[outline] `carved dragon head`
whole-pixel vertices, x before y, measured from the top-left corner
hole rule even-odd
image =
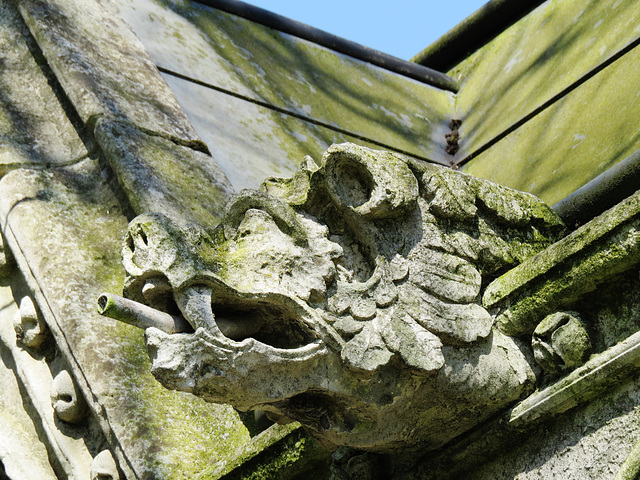
[[[279,418],[299,421],[329,445],[344,445],[377,452],[436,448],[499,411],[531,389],[535,374],[514,340],[493,329],[493,316],[481,306],[481,291],[490,279],[553,242],[564,227],[552,210],[531,195],[515,191],[452,170],[411,160],[396,154],[345,144],[329,147],[319,167],[308,157],[292,179],[268,179],[260,191],[243,191],[231,201],[221,224],[215,227],[195,226],[180,227],[160,214],[143,214],[131,222],[123,253],[127,274],[125,292],[127,297],[186,320],[194,331],[170,334],[155,328],[147,329],[146,339],[155,377],[168,388],[187,391],[214,402],[230,403],[240,410],[261,409]]]

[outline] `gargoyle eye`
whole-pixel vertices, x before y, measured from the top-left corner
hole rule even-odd
[[[181,234],[176,224],[162,214],[154,213],[139,215],[129,225],[122,251],[123,263],[129,275],[140,276],[146,271],[163,272],[175,261],[182,242]]]
[[[334,199],[343,206],[355,208],[368,202],[371,197],[374,188],[374,184],[372,176],[365,166],[347,157],[336,161],[331,171],[331,175],[329,182],[334,194]]]
[[[295,211],[288,205],[274,197],[262,192],[254,191],[243,191],[231,202],[229,206],[223,222],[224,234],[227,239],[231,239],[236,236],[238,228],[245,218],[246,213],[251,210],[257,210],[262,211],[271,216],[280,230],[291,237],[297,245],[307,245],[307,237],[304,229],[296,217]]]

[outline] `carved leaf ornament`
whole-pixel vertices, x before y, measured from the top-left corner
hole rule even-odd
[[[335,316],[333,326],[346,341],[341,353],[342,359],[352,367],[372,372],[398,354],[409,367],[427,373],[440,369],[445,361],[441,352],[442,343],[472,342],[489,334],[493,323],[491,315],[479,304],[482,273],[488,274],[518,263],[540,247],[535,244],[544,237],[536,232],[537,225],[561,226],[558,219],[534,197],[524,193],[508,191],[508,201],[501,200],[508,189],[441,167],[421,164],[389,152],[378,152],[347,144],[331,147],[324,155],[322,168],[310,168],[308,159],[294,179],[270,179],[263,185],[266,190],[287,199],[291,198],[329,224],[331,215],[342,216],[375,267],[370,277],[362,282],[337,280],[335,293],[328,297],[328,311]],[[503,234],[516,226],[524,226],[526,230],[509,239]],[[327,195],[334,209],[318,210],[316,204],[327,205]],[[398,236],[395,243],[388,237]],[[390,229],[394,235],[385,235]]]

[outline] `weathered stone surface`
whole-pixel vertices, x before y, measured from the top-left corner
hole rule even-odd
[[[91,471],[90,480],[120,480],[120,474],[112,454],[107,450],[102,450],[94,459],[91,466]]]
[[[44,445],[40,441],[45,441],[51,456],[52,463],[57,465],[59,477],[87,478],[92,458],[83,436],[88,433],[90,426],[86,424],[77,428],[67,426],[55,421],[50,395],[54,372],[61,368],[66,368],[62,359],[57,359],[48,366],[43,355],[31,350],[25,350],[24,345],[18,345],[11,319],[18,309],[11,292],[25,290],[17,272],[11,279],[12,287],[0,287],[0,293],[4,306],[0,320],[0,349],[4,355],[10,355],[15,366],[14,372],[27,396],[25,404],[34,406],[30,414],[37,427],[41,439],[33,438],[31,444],[25,445],[26,440],[15,436],[20,432],[25,432],[25,427],[18,424],[19,416],[18,406],[23,404],[23,400],[6,404],[0,411],[12,412],[16,417],[7,418],[5,423],[10,429],[16,428],[15,432],[10,431],[0,436],[0,449],[9,456],[8,462],[2,457],[6,467],[14,469],[14,473],[43,472],[43,479],[52,476],[46,452],[43,456]],[[31,478],[16,475],[16,478]],[[28,452],[33,452],[31,459]]]
[[[2,66],[0,70],[0,176],[18,166],[64,164],[80,159],[88,154],[87,149],[73,125],[69,120],[60,102],[43,72],[43,67],[34,58],[25,38],[26,29],[19,14],[10,0],[0,3],[0,61]]]
[[[640,5],[634,0],[601,0],[597,2],[586,0],[563,1],[553,0],[545,2],[527,16],[504,31],[499,36],[457,65],[449,74],[460,80],[462,88],[456,98],[456,112],[464,121],[460,129],[461,144],[460,159],[470,154],[512,125],[519,121],[633,41],[640,35]],[[565,155],[559,155],[555,166],[547,171],[547,179],[555,168],[560,168]],[[616,107],[599,109],[600,114],[620,112]],[[578,156],[582,163],[590,156],[584,152]],[[573,132],[579,135],[589,133],[578,129]],[[558,138],[558,128],[549,127]],[[601,119],[597,124],[603,126],[608,120]],[[598,161],[591,164],[597,167]],[[629,85],[631,91],[637,90]],[[589,134],[588,141],[594,136]]]
[[[516,426],[531,422],[542,418],[559,415],[574,407],[583,403],[604,391],[608,387],[619,383],[637,370],[640,357],[640,333],[636,333],[619,344],[592,358],[584,365],[552,385],[537,392],[518,404],[512,411],[510,415],[510,422]]]
[[[591,341],[585,326],[576,312],[558,312],[546,317],[536,328],[533,333],[532,346],[536,362],[548,372],[555,373],[567,370],[571,370],[583,364],[585,359],[592,347]]]
[[[455,441],[439,452],[422,460],[415,470],[415,475],[397,477],[446,480],[464,478],[510,480],[517,476],[530,475],[524,478],[547,478],[555,476],[575,478],[613,478],[638,437],[635,407],[637,402],[638,334],[640,327],[640,280],[636,269],[631,269],[599,286],[595,293],[587,294],[572,306],[577,309],[591,339],[593,354],[586,364],[564,378],[551,373],[545,374],[540,390],[524,400],[511,412],[497,418]]]
[[[30,286],[57,343],[101,427],[118,462],[128,478],[188,478],[250,439],[248,433],[231,407],[210,405],[189,395],[165,391],[148,372],[150,365],[144,351],[142,335],[137,329],[102,318],[95,311],[95,301],[102,291],[121,290],[123,273],[120,258],[121,241],[127,222],[116,199],[108,186],[109,179],[94,160],[88,160],[73,167],[54,171],[17,170],[7,175],[0,184],[3,231]],[[48,391],[46,402],[51,406]]]
[[[123,261],[128,274],[124,292],[128,297],[159,309],[180,312],[196,332],[170,335],[150,327],[145,336],[155,375],[166,387],[191,392],[211,401],[227,401],[242,410],[262,409],[278,417],[298,420],[327,443],[383,452],[407,453],[416,449],[435,449],[525,394],[534,379],[533,371],[513,340],[492,329],[493,319],[479,303],[482,284],[496,272],[520,262],[556,239],[564,227],[552,210],[533,197],[447,169],[410,160],[395,154],[346,144],[329,148],[320,167],[307,161],[292,179],[271,179],[263,185],[266,192],[244,191],[232,200],[220,225],[215,230],[193,226],[183,230],[161,214],[144,214],[131,222],[123,250]],[[235,341],[225,336],[218,322],[252,318],[259,326]],[[163,282],[163,295],[149,295]]]
[[[15,267],[15,261],[11,252],[9,248],[4,245],[4,239],[0,238],[0,277],[5,277],[11,274]]]
[[[4,342],[5,338],[10,338],[11,328],[6,327],[10,325],[11,317],[11,312],[17,309],[8,287],[0,287],[0,296],[4,307],[0,315],[0,335],[3,339],[0,343],[0,460],[8,477],[12,479],[19,479],[26,478],[48,480],[54,480],[58,478],[50,466],[47,451],[41,442],[35,429],[30,414],[26,409],[29,402],[24,402],[17,379],[16,365],[9,349]]]
[[[206,149],[143,47],[130,28],[117,13],[117,9],[110,1],[88,0],[19,0],[19,9],[37,42],[71,102],[85,124],[91,126],[99,116],[114,117],[119,120],[133,124],[138,128],[164,136],[177,142],[193,146],[199,149]]]
[[[274,110],[251,102],[165,74],[165,79],[176,95],[198,131],[209,147],[214,157],[237,190],[244,188],[258,188],[264,179],[270,176],[289,176],[293,174],[301,160],[308,154],[318,161],[325,149],[333,143],[351,142],[374,148],[375,144]]]
[[[50,395],[52,407],[57,418],[70,424],[76,424],[83,420],[88,414],[88,407],[77,385],[67,370],[62,370],[53,378]]]
[[[604,396],[572,411],[559,415],[535,428],[519,432],[510,432],[497,449],[493,444],[494,439],[504,436],[505,424],[501,423],[484,437],[475,437],[476,442],[467,448],[438,461],[427,459],[417,468],[400,478],[404,480],[456,480],[461,478],[475,480],[511,480],[515,478],[529,480],[561,478],[571,480],[598,479],[618,479],[616,475],[629,454],[633,454],[633,448],[640,436],[640,416],[636,407],[640,398],[636,380],[632,378],[625,382],[614,384],[606,391]]]
[[[447,164],[444,152],[444,135],[453,101],[453,95],[413,80],[241,18],[197,3],[185,3],[163,0],[117,0],[123,16],[132,26],[157,64],[169,70],[210,85],[229,94],[265,104],[353,134],[377,143],[379,147],[397,150]],[[334,139],[320,148],[322,152],[330,144],[350,139]],[[183,105],[185,101],[181,94],[175,93]],[[274,135],[283,136],[290,133],[285,130]],[[305,135],[313,135],[313,127],[309,126],[311,133],[301,132]],[[199,98],[195,88],[191,95]],[[187,111],[193,122],[197,118]],[[214,142],[208,141],[210,147],[214,149]],[[201,129],[202,138],[208,134]],[[245,132],[246,128],[234,132]]]
[[[640,262],[640,191],[633,195],[548,248],[502,276],[489,285],[484,293],[483,302],[485,307],[500,310],[497,320],[498,328],[510,335],[520,335],[533,332],[536,324],[549,314],[567,307],[584,295],[618,274],[632,268]]]
[[[637,131],[636,98],[640,83],[640,48],[636,47],[628,53],[499,141],[464,167],[465,172],[520,190],[532,192],[551,206],[640,148],[640,139]]]
[[[33,301],[30,296],[25,296],[20,301],[19,307],[14,316],[13,321],[14,329],[19,343],[23,345],[37,350],[49,339],[48,328],[41,315],[37,310]]]
[[[324,480],[329,478],[329,453],[303,431],[299,424],[294,422],[287,425],[274,425],[252,439],[252,441],[239,448],[231,455],[214,466],[201,472],[201,478],[208,478],[224,480],[238,480],[246,478],[276,478],[284,480],[294,480],[303,474],[304,478],[312,480]]]
[[[219,222],[225,205],[234,190],[214,159],[209,155],[178,145],[161,137],[148,135],[125,124],[102,119],[97,122],[95,131],[100,146],[135,212],[140,213],[148,211],[160,212],[180,223],[198,222],[212,224]]]

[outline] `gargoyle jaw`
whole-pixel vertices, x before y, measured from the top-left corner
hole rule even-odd
[[[228,403],[242,411],[262,409],[307,391],[317,382],[318,370],[327,371],[325,364],[329,355],[325,344],[321,342],[309,344],[296,349],[278,349],[250,338],[237,342],[213,335],[201,327],[191,334],[167,334],[155,328],[150,328],[145,331],[147,351],[152,362],[151,372],[166,388],[188,392],[215,403]]]
[[[307,391],[317,383],[317,372],[328,372],[331,356],[322,335],[324,322],[302,301],[276,294],[245,294],[235,291],[221,282],[204,282],[201,278],[199,283],[172,291],[170,287],[162,289],[165,294],[170,293],[176,302],[162,301],[181,314],[173,315],[125,298],[107,294],[100,296],[98,308],[101,313],[145,329],[147,349],[152,362],[152,374],[167,388],[196,394],[211,402],[230,403],[240,410],[262,409]],[[297,371],[294,379],[290,375],[292,365]],[[156,287],[161,284],[156,278],[154,282]],[[314,329],[317,321],[321,330]]]
[[[167,334],[191,334],[198,329],[206,331],[220,347],[228,349],[244,349],[258,342],[274,352],[286,351],[293,356],[296,351],[307,352],[309,346],[317,345],[328,327],[304,301],[277,294],[255,294],[241,293],[229,287],[218,279],[214,279],[178,289],[174,292],[169,283],[159,275],[151,275],[147,279],[139,278],[132,282],[137,288],[128,292],[137,298],[144,298],[146,304],[108,293],[102,294],[98,300],[98,313],[144,329],[155,328]]]
[[[101,297],[103,306],[98,305],[100,313],[142,328],[153,326],[168,333],[188,333],[201,326],[214,335],[238,343],[249,337],[278,349],[295,349],[316,341],[322,334],[316,330],[317,322],[322,322],[303,300],[272,292],[253,293],[241,292],[230,286],[216,275],[210,272],[191,282],[176,286],[172,285],[167,277],[157,272],[151,271],[128,277],[125,288],[125,295],[137,301],[117,297],[121,307],[132,311],[125,316],[105,311],[106,296],[115,299],[115,295],[106,294]],[[141,321],[140,317],[156,318],[156,321]],[[173,328],[174,324],[182,327]],[[125,303],[132,306],[124,307]]]
[[[176,292],[174,296],[179,309],[184,317],[194,329],[201,327],[230,347],[237,348],[247,340],[259,342],[278,350],[295,350],[320,341],[320,334],[314,328],[317,323],[316,315],[301,301],[277,294],[250,294],[238,292],[218,282],[215,286],[204,284],[194,285]]]

